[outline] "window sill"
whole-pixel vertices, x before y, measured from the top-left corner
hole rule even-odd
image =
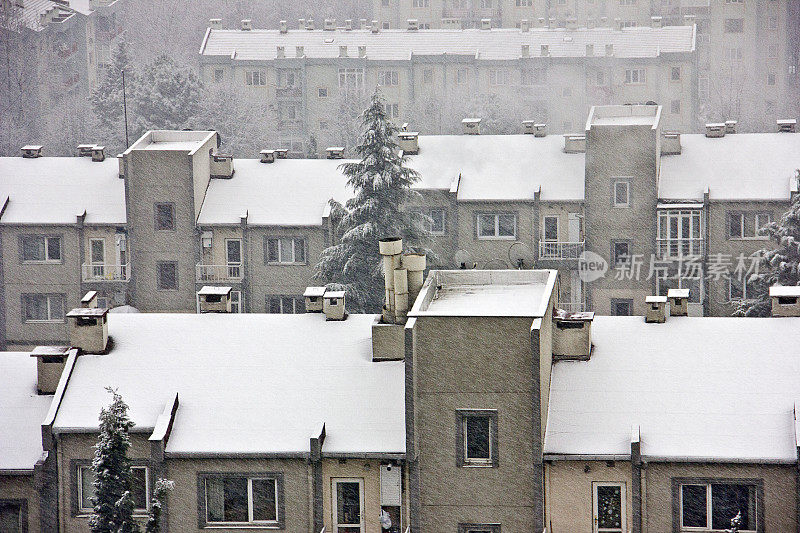
[[[269,262],[268,261],[267,266],[306,266],[309,264],[306,262]]]
[[[202,529],[271,529],[273,530],[282,529],[281,524],[271,523],[222,523],[216,524],[206,524]]]
[[[756,236],[754,237],[729,237],[728,240],[735,241],[766,241],[770,240],[768,236]]]
[[[66,321],[62,320],[24,320],[23,323],[30,324],[62,324]]]
[[[63,260],[23,260],[22,263],[25,264],[48,264],[52,265],[59,264],[63,264]]]
[[[628,209],[630,208],[630,204],[626,204],[624,205],[613,205],[612,207],[616,209]]]
[[[515,236],[477,236],[478,241],[479,240],[499,240],[506,241],[511,240],[515,240],[518,238]]]
[[[494,468],[494,465],[491,463],[470,463],[466,462],[460,466],[463,468]]]

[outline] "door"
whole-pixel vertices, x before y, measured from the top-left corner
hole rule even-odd
[[[581,242],[581,217],[580,213],[568,213],[568,242],[574,243]]]
[[[363,480],[359,478],[332,479],[333,513],[333,533],[365,533],[363,506]]]
[[[593,485],[593,533],[622,533],[626,532],[625,523],[626,519],[625,500],[626,495],[625,490],[625,484],[617,482],[595,482]]]
[[[242,247],[242,241],[239,239],[226,239],[226,259],[228,275],[229,278],[237,278],[241,277]]]
[[[116,254],[117,272],[120,279],[124,280],[128,280],[127,265],[128,260],[127,257],[127,239],[125,234],[118,233],[115,238]]]
[[[91,274],[94,279],[104,279],[105,259],[105,252],[104,239],[100,238],[90,239],[90,254]]]

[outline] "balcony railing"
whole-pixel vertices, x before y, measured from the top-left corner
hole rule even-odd
[[[540,241],[539,246],[539,259],[564,260],[578,259],[584,250],[584,242],[566,242]]]
[[[196,264],[196,278],[197,282],[234,282],[241,281],[243,272],[241,264],[210,265]]]
[[[675,258],[691,256],[702,256],[704,252],[704,238],[688,238],[686,239],[657,239],[657,243],[658,257],[662,259]]]
[[[128,282],[130,278],[130,268],[129,264],[120,265],[100,264],[90,264],[84,263],[82,266],[82,276],[84,282],[113,282],[117,281]]]

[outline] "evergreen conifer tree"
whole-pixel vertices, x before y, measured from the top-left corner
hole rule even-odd
[[[149,518],[145,528],[145,533],[157,533],[161,531],[161,522],[163,507],[167,492],[173,488],[173,482],[165,479],[160,479],[156,481],[150,508]]]
[[[378,251],[380,238],[401,237],[411,246],[424,246],[429,235],[422,215],[400,209],[418,197],[418,193],[410,187],[420,179],[418,173],[406,166],[407,158],[401,155],[395,137],[399,129],[387,119],[382,98],[377,91],[373,94],[369,107],[363,112],[360,139],[354,151],[359,161],[344,163],[340,167],[348,179],[347,183],[355,195],[343,205],[331,199],[331,217],[339,242],[324,250],[317,266],[317,277],[332,287],[346,290],[349,309],[355,312],[377,313],[381,311],[384,295],[382,267]]]
[[[135,128],[138,136],[150,129],[185,129],[199,116],[202,91],[202,85],[199,79],[191,69],[181,68],[166,54],[156,58],[144,68],[136,83],[135,100],[137,122]]]
[[[129,117],[133,116],[131,96],[136,79],[136,74],[129,55],[128,46],[125,41],[120,41],[113,53],[110,66],[106,70],[104,76],[100,83],[93,91],[89,99],[98,129],[99,136],[108,149],[108,153],[116,153],[122,151],[125,147],[125,132],[123,96],[123,71],[125,76],[125,87],[128,97]]]

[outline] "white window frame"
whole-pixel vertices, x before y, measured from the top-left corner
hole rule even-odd
[[[476,466],[485,467],[493,465],[494,449],[493,444],[494,434],[497,430],[494,426],[494,420],[489,410],[485,416],[474,413],[468,413],[462,414],[463,448],[463,460],[464,466]],[[477,418],[486,419],[488,423],[488,458],[473,458],[468,455],[469,443],[469,438],[467,418]]]
[[[63,294],[53,294],[47,293],[43,294],[39,293],[23,293],[22,298],[23,298],[23,322],[26,323],[64,323],[66,314],[66,296]],[[24,299],[31,297],[42,297],[46,299],[47,309],[47,319],[27,319],[25,315],[27,303]],[[54,309],[53,302],[53,298],[60,298],[62,303],[61,310],[61,318],[52,318]]]
[[[447,214],[446,209],[442,208],[432,208],[428,210],[427,215],[433,221],[433,212],[440,212],[442,224],[441,225],[441,230],[434,230],[434,225],[432,221],[426,221],[426,228],[431,235],[440,236],[446,234],[447,222]]]
[[[544,215],[542,218],[542,231],[541,238],[543,242],[559,242],[560,232],[560,217],[557,215]],[[556,223],[556,239],[547,239],[547,219],[555,219]]]
[[[288,236],[284,237],[276,236],[271,237],[267,237],[266,255],[266,262],[270,265],[304,265],[308,263],[308,254],[307,241],[305,237],[294,237]],[[269,241],[277,241],[278,260],[274,261],[270,260],[269,253]],[[291,241],[291,260],[284,260],[283,254],[284,248],[281,241]],[[303,261],[296,261],[297,253],[297,244],[299,240],[303,249]]]
[[[702,211],[698,209],[659,209],[657,216],[657,246],[659,258],[674,258],[691,255],[702,256],[703,250],[704,233]],[[689,237],[683,237],[683,231],[684,227],[688,228]],[[675,230],[678,235],[672,235],[673,221],[675,222]]]
[[[332,529],[333,533],[339,533],[339,528],[346,530],[350,530],[359,527],[361,533],[365,532],[366,523],[365,503],[364,478],[347,478],[333,477],[331,481]],[[338,524],[338,496],[337,483],[357,483],[359,486],[359,496],[360,500],[359,505],[359,524]]]
[[[81,465],[77,466],[76,480],[77,486],[77,498],[76,507],[79,514],[89,514],[94,512],[94,507],[83,507],[83,475],[84,470],[90,470],[94,467],[90,464],[88,465]],[[149,512],[151,504],[150,497],[151,490],[150,483],[150,473],[148,465],[132,465],[130,470],[139,469],[145,470],[145,508],[134,508],[133,513],[136,516],[142,516]]]
[[[476,222],[477,236],[479,240],[512,240],[516,239],[518,228],[518,224],[517,215],[514,213],[478,213]],[[500,225],[499,221],[501,216],[509,216],[513,217],[514,227],[514,234],[510,236],[506,236],[500,235]],[[482,221],[482,217],[493,217],[494,226],[493,231],[493,235],[482,235],[482,231],[483,226]]]
[[[23,264],[42,264],[46,263],[55,264],[59,264],[63,262],[64,249],[62,236],[56,235],[42,235],[31,234],[22,236],[20,246],[22,246],[23,250],[20,251],[22,258]],[[44,258],[40,260],[36,259],[24,259],[24,240],[26,239],[42,239],[43,241]],[[58,259],[50,259],[50,239],[57,239],[59,243],[58,247],[59,251],[59,255]]]
[[[271,314],[301,314],[305,312],[304,307],[304,298],[300,296],[280,294],[270,294],[266,296],[266,313]],[[277,313],[273,313],[270,305],[272,300],[277,300],[279,309]],[[291,313],[287,312],[284,304],[285,300],[291,300],[292,309]]]
[[[266,71],[260,70],[249,70],[245,72],[245,84],[248,86],[266,86]]]
[[[364,94],[364,68],[338,68],[338,80],[340,92],[342,92],[346,95],[350,94],[359,95]]]
[[[712,482],[707,483],[699,482],[692,483],[690,482],[682,483],[678,486],[679,508],[678,510],[679,514],[678,521],[681,531],[702,532],[720,531],[712,528],[712,515],[713,511],[712,504],[712,485],[716,483]],[[706,527],[687,527],[683,526],[683,486],[704,486],[706,489]],[[755,490],[753,506],[756,510],[754,518],[756,525],[756,530],[739,529],[740,533],[756,533],[758,530],[758,491]],[[732,485],[751,486],[755,484],[742,482],[743,483],[728,483]]]
[[[613,180],[612,197],[612,203],[614,208],[630,208],[631,204],[631,183],[630,178],[619,178]],[[625,188],[625,192],[626,202],[618,202],[617,195],[617,187],[624,184]]]
[[[625,85],[641,85],[646,84],[646,68],[629,68],[625,70]]]
[[[399,86],[399,71],[395,70],[380,70],[378,73],[378,86]]]
[[[415,8],[425,8],[429,7],[429,0],[412,0],[412,7]]]
[[[626,482],[592,482],[592,513],[593,533],[623,533],[627,531],[626,526],[627,516],[626,501],[627,497],[626,490]],[[598,498],[597,489],[600,487],[620,487],[620,520],[621,528],[604,528],[600,529],[598,523]]]
[[[510,70],[503,68],[489,69],[489,85],[495,87],[504,86],[509,85],[510,81]]]
[[[248,517],[248,522],[235,522],[213,521],[209,520],[208,491],[207,489],[209,480],[226,478],[224,476],[206,478],[203,483],[203,487],[205,502],[205,511],[206,515],[204,519],[207,527],[218,527],[235,526],[243,524],[254,525],[278,525],[280,521],[279,492],[279,480],[274,477],[264,477],[260,476],[246,477],[247,481]],[[253,520],[253,496],[252,487],[253,481],[258,481],[261,480],[273,480],[275,495],[274,494],[276,520]],[[232,475],[228,477],[242,478],[246,476],[238,476]]]
[[[224,240],[225,248],[225,259],[228,272],[228,277],[233,278],[241,277],[241,270],[243,262],[243,243],[241,238],[227,238]],[[239,261],[231,261],[229,253],[229,243],[233,242],[237,242],[239,251]]]
[[[243,306],[242,291],[236,290],[237,291],[232,290],[230,299],[231,301],[231,313],[244,313]]]

